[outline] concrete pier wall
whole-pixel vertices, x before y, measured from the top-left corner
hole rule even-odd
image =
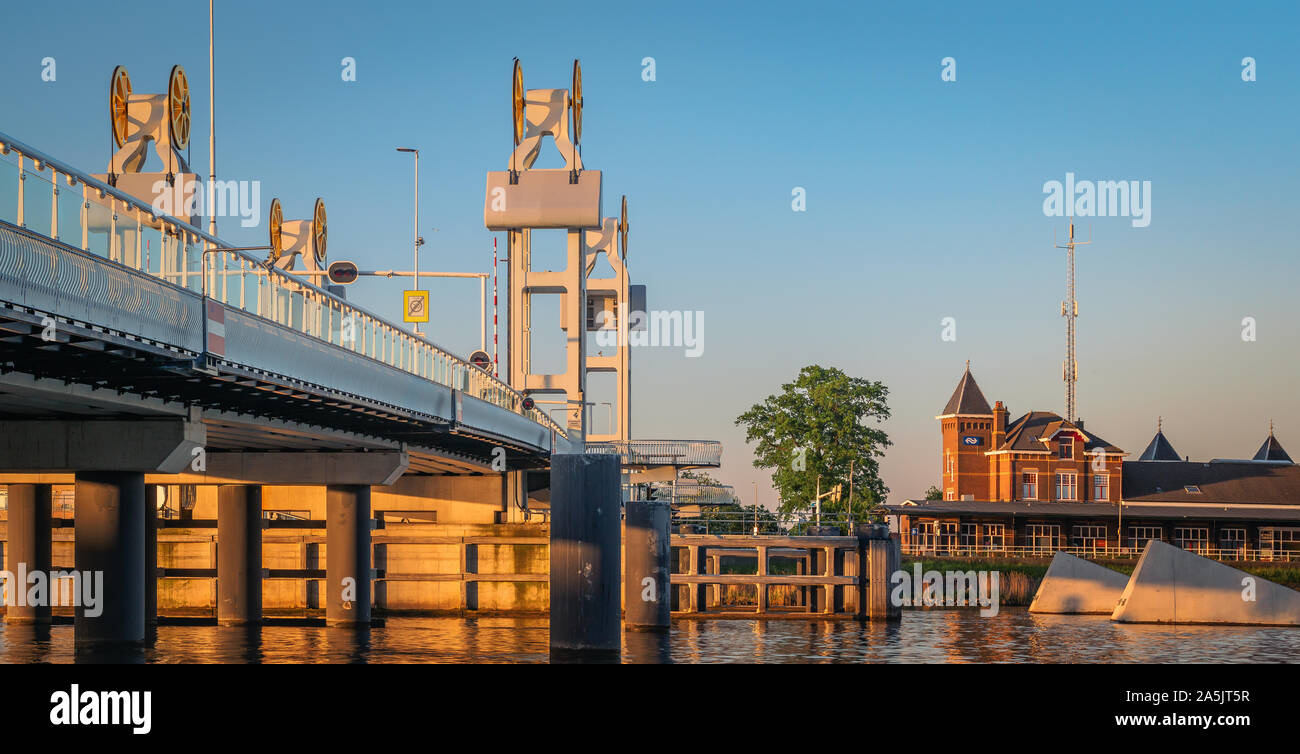
[[[1158,623],[1300,625],[1300,593],[1259,577],[1189,552],[1160,541],[1150,541],[1112,614],[1112,620],[1128,623]]]
[[[1029,608],[1031,613],[1074,614],[1112,614],[1129,580],[1128,576],[1067,553],[1057,551]]]

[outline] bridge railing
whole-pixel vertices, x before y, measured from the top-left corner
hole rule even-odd
[[[679,467],[700,466],[721,466],[721,442],[708,440],[633,440],[587,443],[587,453],[620,455],[623,466],[675,466]]]
[[[16,140],[0,132],[0,219],[89,253],[151,275],[278,324],[431,381],[461,391],[528,418],[564,436],[565,431],[539,408],[523,409],[523,396],[500,380],[430,342],[287,271],[265,264],[262,260],[97,179]]]

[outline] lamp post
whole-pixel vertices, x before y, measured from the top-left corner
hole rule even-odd
[[[418,263],[419,249],[423,242],[419,235],[418,229],[419,223],[419,175],[418,170],[419,150],[414,148],[399,148],[396,151],[414,154],[414,174],[415,182],[414,205],[414,272],[415,290],[419,292],[419,267]],[[419,322],[414,322],[414,333],[420,335]]]

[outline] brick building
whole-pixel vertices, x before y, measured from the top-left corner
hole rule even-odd
[[[938,417],[942,441],[940,500],[909,500],[887,505],[891,527],[900,534],[906,552],[1051,552],[1060,549],[1094,552],[1140,549],[1150,539],[1160,539],[1188,549],[1225,557],[1300,557],[1300,466],[1295,465],[1272,432],[1251,460],[1182,460],[1160,428],[1139,458],[1126,461],[1127,453],[1089,430],[1082,419],[1071,422],[1050,411],[1031,411],[1013,420],[1002,400],[990,407],[968,366],[944,409]]]

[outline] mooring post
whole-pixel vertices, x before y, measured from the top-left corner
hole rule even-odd
[[[859,605],[857,616],[858,620],[897,620],[901,618],[901,605],[895,605],[890,598],[892,574],[899,570],[901,563],[901,549],[897,540],[889,536],[888,527],[881,524],[866,524],[859,527],[858,536],[859,573],[864,575],[866,579],[860,579],[858,587]]]
[[[627,502],[626,534],[626,572],[624,576],[625,630],[667,631],[670,626],[671,597],[670,592],[670,555],[669,524],[671,516],[670,504],[660,501],[635,500]]]
[[[550,536],[550,647],[553,652],[619,653],[621,648],[620,605],[620,547],[621,541],[620,458],[614,455],[569,453],[551,455],[552,518]]]

